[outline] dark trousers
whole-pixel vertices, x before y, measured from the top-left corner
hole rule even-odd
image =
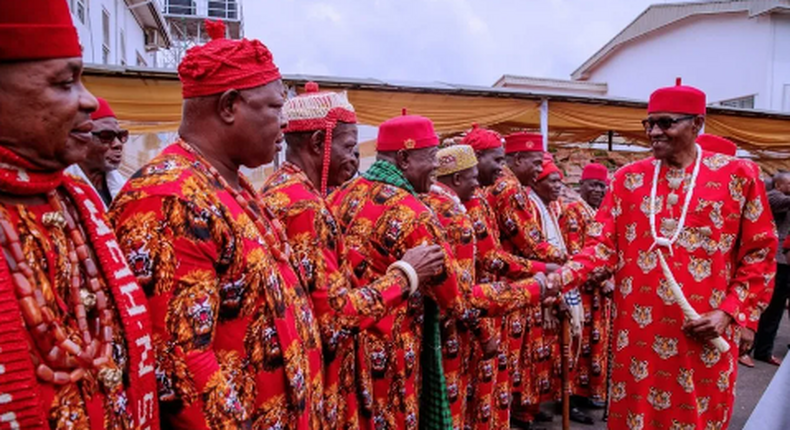
[[[767,360],[773,355],[774,343],[777,332],[780,325],[788,297],[788,293],[790,277],[790,266],[782,264],[777,264],[777,271],[774,290],[770,303],[761,316],[755,338],[754,349],[754,359]]]

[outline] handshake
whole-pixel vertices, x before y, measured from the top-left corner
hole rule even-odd
[[[547,307],[555,304],[557,300],[561,295],[562,285],[561,279],[559,273],[553,272],[548,274],[540,273],[536,274],[534,278],[541,286],[541,301],[543,305]]]

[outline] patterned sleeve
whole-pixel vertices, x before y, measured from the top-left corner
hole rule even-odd
[[[584,245],[586,227],[588,222],[579,204],[570,204],[565,208],[559,221],[561,229],[563,233],[565,242],[570,255],[574,255],[583,249]]]
[[[330,228],[312,208],[307,208],[287,218],[284,222],[288,239],[300,263],[300,271],[310,293],[315,312],[318,318],[325,346],[333,347],[341,336],[353,334],[374,324],[391,310],[402,303],[409,289],[408,280],[400,271],[392,271],[368,285],[356,286],[348,260],[340,264],[336,250],[341,245],[326,243]]]
[[[617,178],[612,182],[600,207],[596,213],[595,219],[588,224],[586,231],[585,244],[584,248],[571,258],[558,272],[562,281],[564,293],[583,285],[591,275],[601,276],[602,272],[614,273],[618,258],[616,221],[622,212],[621,203],[618,192],[617,186],[621,180]]]
[[[235,370],[221,367],[213,349],[214,338],[220,303],[217,268],[228,264],[228,248],[232,240],[225,224],[217,220],[210,211],[201,209],[173,197],[150,196],[137,199],[127,199],[124,205],[113,208],[111,215],[119,242],[134,273],[148,297],[152,317],[160,400],[164,402],[177,402],[184,412],[178,418],[185,420],[185,427],[206,428],[217,419],[242,427],[250,418],[241,403],[231,399],[239,399],[229,374]],[[235,404],[227,405],[228,398]]]
[[[775,259],[778,242],[763,184],[754,171],[746,180],[744,193],[745,201],[741,218],[739,240],[736,249],[734,275],[730,282],[727,294],[719,308],[733,317],[735,322],[742,326],[747,326],[747,315],[751,315],[760,300],[746,300],[750,297],[761,299],[769,296],[776,268]]]
[[[497,204],[495,208],[499,221],[502,237],[508,239],[525,256],[545,262],[556,263],[563,263],[563,253],[547,241],[543,236],[539,223],[531,209],[529,199],[524,190],[512,186],[506,188],[496,199]]]
[[[486,310],[486,316],[502,316],[517,310],[523,309],[528,306],[540,304],[541,286],[539,282],[532,278],[522,280],[513,282],[495,282],[475,285],[472,290],[471,295],[470,302],[474,307]]]

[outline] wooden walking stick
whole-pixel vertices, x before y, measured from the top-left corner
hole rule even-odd
[[[570,321],[570,316],[564,311],[560,311],[561,325],[561,343],[562,347],[561,356],[562,399],[562,426],[563,430],[570,430],[570,346],[571,342]]]
[[[610,394],[613,364],[614,346],[614,327],[615,309],[613,300],[609,299],[609,316],[607,336],[607,358],[606,381],[606,391],[605,407],[602,421],[607,422],[609,413],[610,406],[611,392]]]

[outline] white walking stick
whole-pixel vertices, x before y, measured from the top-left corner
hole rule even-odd
[[[689,303],[671,271],[660,249],[656,249],[662,270],[669,284],[669,286],[678,304],[681,308],[685,316],[692,321],[700,319],[700,315],[696,311]],[[720,336],[710,341],[721,353],[727,352],[730,348],[730,344],[723,338]]]

